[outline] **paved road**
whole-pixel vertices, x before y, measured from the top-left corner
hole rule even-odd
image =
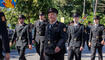
[[[35,48],[34,48],[31,50],[27,49],[26,52],[26,56],[27,60],[39,60],[39,57],[35,51]],[[85,48],[82,54],[82,60],[90,60],[91,52],[90,54],[90,50],[89,52],[86,45]],[[11,53],[11,59],[9,60],[18,60],[18,56],[19,58],[17,51],[16,50],[12,50]],[[104,59],[102,60],[105,60],[105,47],[104,45],[103,52],[103,57]],[[67,60],[67,54],[65,54],[65,60]],[[98,59],[98,55],[96,55],[96,60],[98,60],[97,57]]]

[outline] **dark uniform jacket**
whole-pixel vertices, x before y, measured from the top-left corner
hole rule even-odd
[[[84,39],[84,25],[80,24],[77,25],[79,26],[69,26],[68,29],[67,34],[68,32],[68,37],[69,47],[82,47],[80,46],[84,47],[85,40]]]
[[[32,43],[32,37],[31,32],[29,28],[29,25],[28,25],[24,23],[23,25],[19,25],[19,24],[16,25],[14,35],[13,33],[12,43],[13,43],[15,39],[16,41],[16,46],[21,46],[21,48],[23,48],[28,45]]]
[[[7,52],[10,52],[9,45],[8,33],[6,24],[6,20],[5,16],[3,12],[0,12],[0,41],[1,39],[0,44],[2,43],[2,47],[1,46],[0,48],[3,48],[5,51],[5,52],[9,53]]]
[[[87,27],[86,25],[85,32],[85,40],[87,44],[89,51],[90,49],[90,48],[88,44],[89,42],[89,38],[91,27],[93,25],[88,25]]]
[[[94,24],[92,27],[90,33],[89,42],[93,43],[92,44],[92,46],[102,46],[101,43],[102,40],[105,40],[105,35],[104,26],[100,24],[99,24],[96,28]]]
[[[34,32],[33,39],[34,40],[38,43],[41,41],[39,40],[44,40],[45,33],[46,25],[49,23],[46,21],[41,21],[39,20],[35,22],[34,26],[33,30],[34,28]]]
[[[45,35],[45,39],[44,43],[45,41],[44,46],[44,50],[46,54],[55,54],[55,49],[57,45],[61,50],[59,53],[65,53],[65,43],[67,39],[66,26],[66,25],[60,22],[56,21],[53,25],[49,24],[47,25]]]
[[[86,35],[86,40],[89,40],[90,30],[91,30],[91,26],[88,25],[85,30],[87,31],[85,31]]]

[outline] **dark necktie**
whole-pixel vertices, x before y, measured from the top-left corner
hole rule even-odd
[[[50,30],[53,26],[51,23],[49,26]]]

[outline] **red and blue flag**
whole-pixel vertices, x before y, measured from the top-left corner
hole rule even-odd
[[[0,7],[13,8],[17,5],[16,4],[17,0],[0,0]]]

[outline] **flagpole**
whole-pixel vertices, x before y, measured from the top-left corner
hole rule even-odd
[[[95,5],[94,16],[96,16],[97,8],[97,6],[98,0],[96,0]]]
[[[93,15],[94,17],[95,5],[95,0],[93,0]]]
[[[0,6],[0,13],[2,9]]]
[[[85,15],[85,8],[86,0],[84,0],[83,7],[83,18]]]

